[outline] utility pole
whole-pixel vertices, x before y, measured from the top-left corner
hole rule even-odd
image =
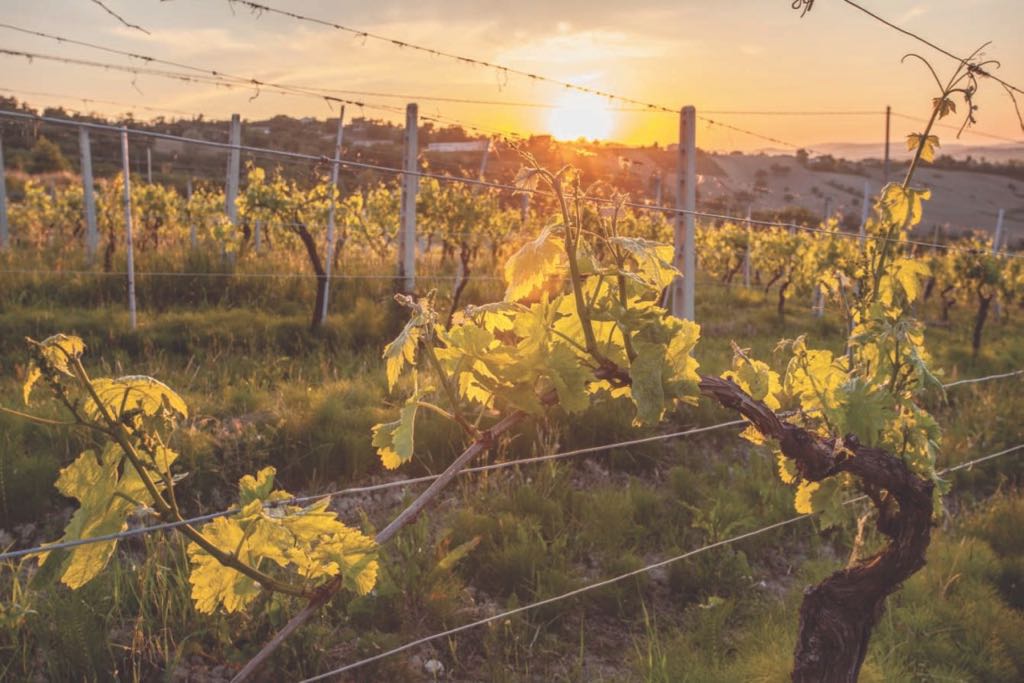
[[[399,237],[399,274],[402,284],[402,291],[411,294],[415,289],[416,221],[416,199],[418,187],[418,106],[414,103],[409,103],[406,110],[406,123],[404,139],[404,149],[401,209],[401,223]]]
[[[696,115],[694,106],[684,106],[680,112],[680,122],[675,195],[676,213],[674,221],[674,266],[682,273],[682,277],[677,277],[671,285],[671,313],[677,317],[695,320],[695,218],[694,214],[696,203],[696,147],[695,143]]]
[[[91,157],[91,143],[88,129],[82,125],[79,129],[79,137],[81,164],[81,173],[83,188],[83,195],[86,224],[85,243],[87,256],[90,263],[93,261],[98,247],[98,234],[94,186]]]

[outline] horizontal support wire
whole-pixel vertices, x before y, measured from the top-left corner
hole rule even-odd
[[[467,177],[440,174],[427,171],[415,171],[343,159],[337,162],[326,156],[221,142],[195,139],[164,133],[126,128],[128,133],[135,136],[177,141],[225,150],[236,149],[252,153],[289,159],[298,159],[330,165],[336,163],[342,167],[356,168],[392,174],[434,179],[440,182],[455,182],[472,186],[545,197],[554,197],[553,192],[532,188],[528,188]],[[772,221],[628,201],[622,202],[602,197],[584,196],[584,201],[606,206],[623,206],[644,211],[688,215],[716,220],[768,227],[787,228],[855,240],[868,239],[881,242],[890,242],[948,251],[972,253],[972,250],[953,245],[872,235],[862,236],[856,233],[837,232],[781,221]],[[115,125],[80,121],[0,109],[0,117],[14,118],[58,125],[77,126],[103,131],[120,133],[124,127]],[[1002,253],[1005,258],[1024,258],[1024,254]]]
[[[543,455],[466,468],[460,471],[460,475],[487,472],[568,458],[576,456],[689,436],[747,424],[746,420],[740,419],[669,433]],[[15,559],[61,549],[67,549],[95,543],[115,541],[155,531],[166,530],[236,514],[240,511],[233,508],[181,520],[140,527],[111,534],[67,541],[0,553],[0,561]],[[437,479],[442,475],[426,475],[419,477],[348,488],[322,493],[295,497],[265,506],[270,508],[288,505],[294,505],[355,494],[370,493],[428,483]],[[943,384],[943,388],[951,388],[969,383],[980,383],[1024,374],[1024,370],[1020,370]]]
[[[355,669],[430,642],[511,617],[524,612],[568,599],[593,590],[599,589],[720,547],[729,545],[811,518],[814,514],[803,514],[715,542],[625,573],[583,586],[567,592],[508,610],[456,627],[411,641],[386,651],[312,677],[302,679],[301,683],[311,683]],[[1024,443],[939,471],[940,475],[962,470],[1007,454],[1024,449]],[[868,496],[862,495],[845,501],[844,506],[865,500]]]

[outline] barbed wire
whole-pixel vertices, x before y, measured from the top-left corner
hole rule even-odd
[[[514,608],[456,627],[411,641],[377,654],[315,676],[303,679],[300,683],[311,683],[355,669],[427,643],[497,621],[503,620],[524,612],[565,600],[590,591],[605,587],[691,557],[787,526],[812,517],[812,514],[803,514],[697,548],[651,564],[547,598]],[[1024,444],[1020,444],[943,470],[937,474],[946,474],[968,468],[1024,448]],[[867,499],[866,494],[843,501],[845,506]]]
[[[696,435],[726,428],[750,424],[744,418],[696,428],[542,455],[465,468],[458,472],[458,476],[481,473],[570,458],[578,456]],[[166,523],[138,527],[115,533],[55,543],[0,553],[0,561],[15,559],[61,549],[67,549],[95,543],[114,541],[147,533],[175,528],[237,514],[240,510],[235,507],[224,510]],[[333,491],[294,497],[267,505],[266,507],[293,505],[357,494],[371,493],[433,482],[443,475],[436,474],[369,485],[350,487]],[[986,382],[1024,374],[1024,369],[1012,372],[997,374],[944,384],[942,388],[953,388],[964,384]],[[981,460],[989,459],[996,456],[987,456]],[[964,465],[954,469],[963,469]]]

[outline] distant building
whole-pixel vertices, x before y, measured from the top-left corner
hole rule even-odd
[[[478,152],[482,153],[488,149],[489,140],[478,140],[476,141],[442,142],[429,143],[426,149],[427,152],[442,153],[455,153]]]
[[[348,145],[355,148],[371,148],[395,145],[395,141],[388,139],[361,139],[359,140],[351,140]]]

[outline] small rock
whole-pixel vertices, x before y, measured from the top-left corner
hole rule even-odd
[[[439,660],[431,659],[425,662],[423,666],[424,670],[436,678],[444,674],[444,665]]]

